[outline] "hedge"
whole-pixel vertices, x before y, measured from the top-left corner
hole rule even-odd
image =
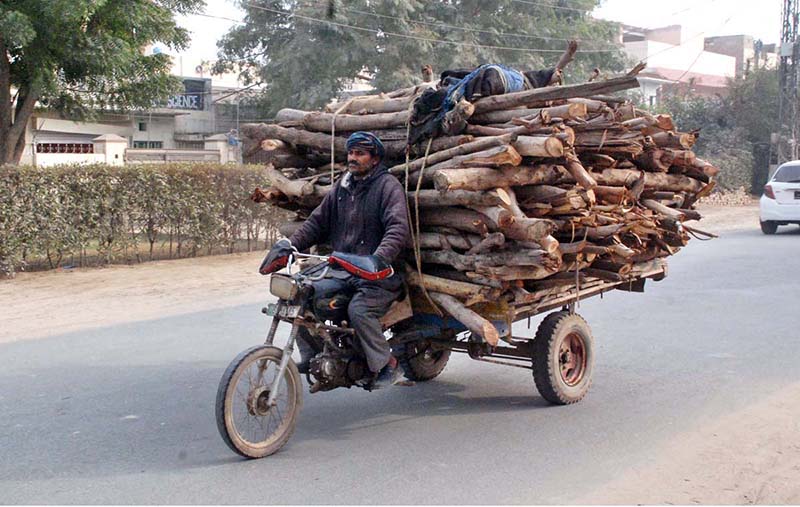
[[[52,167],[0,166],[0,270],[8,276],[19,270],[56,268],[65,264],[84,266],[123,262],[140,262],[157,258],[177,258],[224,252],[248,251],[269,246],[277,235],[277,226],[285,217],[279,210],[251,202],[248,198],[253,188],[267,184],[263,169],[257,166],[234,166],[215,164],[172,163],[119,166],[97,165],[68,165]]]

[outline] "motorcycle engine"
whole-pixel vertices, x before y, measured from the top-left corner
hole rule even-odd
[[[353,385],[364,377],[368,371],[365,362],[359,358],[332,357],[328,355],[318,354],[309,362],[309,372],[315,379],[316,390],[329,390],[338,387],[349,387]]]

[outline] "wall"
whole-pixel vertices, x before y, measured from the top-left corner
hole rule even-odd
[[[677,46],[655,41],[643,41],[629,42],[624,44],[625,51],[635,59],[642,60],[647,59],[648,68],[664,68],[684,71],[690,68],[693,72],[726,77],[735,77],[736,59],[730,56],[712,53],[704,51],[703,40],[699,38],[695,41],[690,41],[681,46]]]
[[[163,149],[172,149],[176,147],[174,138],[175,126],[174,116],[168,116],[150,115],[137,113],[134,117],[132,124],[132,139],[128,146],[133,147],[135,141],[161,141]],[[138,126],[140,122],[147,123],[147,131],[139,131]]]
[[[70,164],[81,163],[85,164],[100,163],[104,163],[106,159],[105,155],[96,153],[90,154],[47,153],[35,153],[35,163],[37,166],[44,167],[62,164]]]

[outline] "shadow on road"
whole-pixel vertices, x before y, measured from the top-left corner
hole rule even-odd
[[[0,424],[8,429],[0,438],[4,453],[0,461],[0,476],[7,480],[28,480],[32,477],[41,478],[100,477],[123,474],[166,471],[170,472],[223,465],[243,461],[224,446],[215,426],[214,406],[217,384],[226,365],[222,363],[174,362],[155,366],[103,367],[90,363],[35,369],[23,376],[0,375],[0,384],[21,386],[13,393],[0,397]],[[306,441],[358,440],[360,433],[400,422],[431,417],[459,417],[466,414],[507,413],[548,407],[547,403],[535,394],[531,379],[525,386],[526,395],[468,398],[459,396],[466,386],[447,381],[447,369],[439,379],[411,387],[395,387],[372,393],[353,388],[311,395],[304,391],[304,405],[296,431],[289,445]]]

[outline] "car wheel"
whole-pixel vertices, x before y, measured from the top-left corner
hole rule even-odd
[[[775,234],[778,226],[776,222],[770,221],[760,221],[760,226],[763,233],[769,235]]]

